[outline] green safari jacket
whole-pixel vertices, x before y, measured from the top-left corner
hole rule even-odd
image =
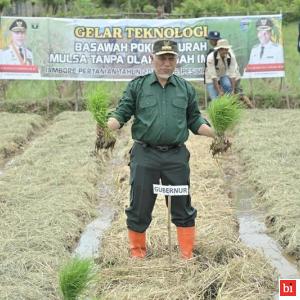
[[[195,90],[189,82],[175,75],[170,76],[165,87],[161,86],[154,72],[144,76],[138,77],[129,83],[116,109],[110,115],[118,120],[122,126],[130,119],[133,114],[134,118],[132,128],[132,138],[153,145],[171,145],[182,144],[188,139],[189,129],[196,135],[199,128],[202,124],[210,124],[201,116],[196,99],[196,94]]]

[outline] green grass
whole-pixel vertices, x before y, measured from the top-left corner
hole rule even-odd
[[[299,82],[300,76],[300,54],[297,50],[298,25],[298,22],[295,22],[283,27],[284,49],[285,60],[286,68],[286,83],[288,87],[288,93],[291,95],[296,95],[298,98],[300,95],[300,86]]]
[[[53,97],[57,96],[56,86],[54,81],[40,81],[22,80],[24,81],[18,80],[13,81],[9,82],[5,101],[9,101],[17,103],[25,101],[38,102],[45,101],[48,95],[51,95]]]
[[[9,80],[6,95],[0,101],[6,102],[10,102],[15,104],[19,104],[25,102],[30,102],[35,103],[42,102],[46,102],[48,96],[52,99],[59,99],[59,92],[57,87],[64,83],[61,81],[47,81],[15,80],[10,82]],[[109,101],[110,105],[115,106],[118,102],[122,94],[124,89],[127,84],[126,82],[86,82],[82,83],[83,89],[83,98],[87,98],[88,94],[92,91],[100,87],[108,91]],[[62,101],[66,100],[64,95],[66,94],[68,99],[69,98],[75,99],[76,85],[73,81],[72,85],[69,81],[65,89]]]
[[[85,259],[73,258],[60,270],[59,277],[59,282],[61,291],[63,295],[64,300],[74,300],[78,299],[80,295],[87,290],[89,286],[94,280],[96,275],[93,261],[89,259]]]

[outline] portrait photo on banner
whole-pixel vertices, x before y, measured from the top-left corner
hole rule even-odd
[[[256,39],[255,43],[252,47],[250,52],[249,59],[244,71],[244,77],[247,78],[272,77],[284,77],[284,55],[282,43],[281,23],[281,19],[273,17],[265,16],[261,16],[256,19],[252,19],[252,24],[255,29]]]
[[[1,29],[2,34],[1,37],[0,62],[0,72],[11,73],[24,73],[33,74],[39,73],[38,67],[35,63],[34,54],[29,44],[28,39],[28,34],[29,24],[23,18],[11,19],[2,20]]]

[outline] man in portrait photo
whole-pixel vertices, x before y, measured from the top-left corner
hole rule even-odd
[[[33,55],[31,49],[27,48],[25,44],[26,40],[27,26],[26,22],[22,19],[17,19],[11,24],[9,28],[10,32],[11,40],[7,48],[0,50],[0,64],[11,65],[33,65]]]
[[[261,18],[256,22],[257,36],[259,43],[253,46],[250,56],[248,64],[267,64],[282,63],[284,62],[283,49],[282,45],[279,44],[272,41],[272,33],[274,25],[271,19],[267,18]]]

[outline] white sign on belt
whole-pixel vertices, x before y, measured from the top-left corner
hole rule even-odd
[[[153,193],[156,194],[166,195],[170,196],[187,195],[189,194],[189,189],[188,185],[171,186],[169,185],[167,186],[163,185],[153,184]]]

